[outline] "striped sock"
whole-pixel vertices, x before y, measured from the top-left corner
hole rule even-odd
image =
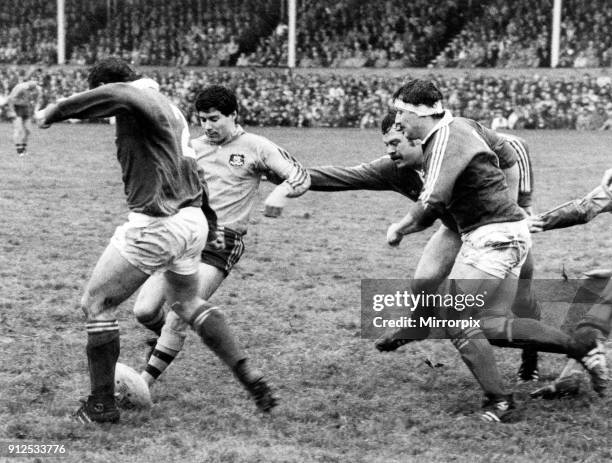
[[[142,375],[146,382],[150,385],[165,371],[179,353],[179,350],[175,350],[162,346],[158,343],[155,348]]]
[[[91,321],[86,323],[88,338],[86,350],[88,359],[91,385],[91,392],[94,397],[100,398],[114,396],[114,385],[115,365],[119,356],[120,346],[119,329],[117,320],[111,320],[109,321]]]
[[[148,329],[152,331],[159,336],[165,323],[166,313],[163,307],[160,307],[158,310],[151,314],[141,315],[137,317],[138,322]]]

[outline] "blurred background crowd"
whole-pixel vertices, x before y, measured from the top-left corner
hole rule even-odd
[[[48,102],[86,88],[85,67],[100,58],[120,55],[137,66],[156,66],[150,73],[190,118],[196,91],[209,82],[224,82],[239,93],[243,122],[255,125],[373,127],[387,108],[392,91],[406,78],[388,77],[381,73],[334,73],[337,68],[386,68],[428,67],[446,96],[446,104],[454,113],[477,119],[490,126],[514,128],[566,128],[587,129],[608,128],[612,110],[612,89],[609,75],[604,72],[575,77],[547,77],[545,73],[516,76],[514,71],[495,77],[475,72],[456,77],[438,75],[437,68],[474,68],[520,69],[549,67],[552,0],[438,0],[384,0],[377,2],[354,0],[298,0],[296,67],[314,69],[295,73],[281,68],[287,64],[286,2],[279,0],[89,0],[65,0],[67,67],[47,69],[51,83],[45,91]],[[6,96],[27,65],[48,66],[57,61],[56,37],[57,31],[56,0],[3,0],[0,4],[0,81],[0,99]],[[568,68],[603,68],[612,66],[612,0],[563,0],[559,65]]]
[[[361,75],[326,73],[298,73],[285,70],[212,69],[162,69],[150,69],[146,74],[161,84],[161,90],[195,123],[193,103],[197,93],[204,85],[220,82],[234,89],[239,97],[241,121],[248,125],[314,127],[375,127],[388,109],[392,94],[409,76],[395,77],[380,75]],[[428,76],[434,80],[445,96],[445,105],[456,115],[462,115],[479,121],[493,128],[599,129],[610,124],[612,117],[612,80],[607,74],[595,75],[587,74],[559,79],[537,74],[494,76],[472,74],[454,77],[433,73]],[[51,102],[87,88],[86,69],[55,68],[46,71],[50,78],[45,91],[45,102]],[[23,69],[5,68],[0,70],[0,95],[6,95],[14,83],[28,71]]]
[[[386,0],[375,2],[356,0],[298,0],[297,63],[298,67],[408,67],[413,66],[460,67],[537,67],[550,65],[551,12],[553,0],[439,0]],[[121,55],[139,65],[184,66],[284,66],[287,61],[286,19],[285,2],[281,0],[172,0],[65,0],[68,62],[82,66],[109,55]],[[0,5],[0,63],[21,64],[45,64],[56,63],[56,0],[3,0]],[[563,0],[561,30],[560,65],[564,67],[608,67],[612,65],[612,2],[608,0]]]

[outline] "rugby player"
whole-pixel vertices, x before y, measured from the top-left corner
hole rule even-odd
[[[486,295],[486,301],[483,307],[473,312],[482,322],[482,331],[497,345],[505,347],[534,347],[541,351],[563,353],[582,362],[595,381],[604,373],[598,362],[592,363],[600,354],[599,347],[595,339],[583,340],[573,339],[557,329],[533,319],[508,318],[506,302],[514,299],[520,270],[531,246],[531,240],[524,212],[518,207],[509,190],[495,155],[473,127],[462,119],[456,119],[442,107],[442,95],[432,82],[417,79],[409,82],[394,93],[394,105],[397,112],[396,122],[400,123],[408,140],[421,140],[424,154],[425,182],[418,200],[400,222],[391,224],[387,232],[387,243],[398,246],[404,235],[420,231],[432,225],[436,218],[449,213],[456,222],[462,244],[449,276],[459,293]],[[484,419],[499,422],[513,406],[512,396],[504,393],[489,342],[479,344],[483,351],[481,357],[488,357],[489,384],[485,387],[481,382],[486,397]],[[463,344],[473,341],[471,332],[459,330],[450,333],[457,343],[460,351]]]
[[[249,218],[255,205],[261,179],[264,174],[283,180],[275,189],[288,197],[297,197],[307,191],[310,185],[310,176],[299,162],[283,149],[264,137],[245,132],[237,122],[238,106],[234,92],[223,86],[211,85],[197,95],[195,104],[197,116],[205,133],[199,138],[191,140],[199,166],[203,169],[209,188],[209,202],[217,215],[220,250],[212,244],[207,245],[201,255],[199,296],[207,301],[226,278],[243,253],[244,249],[243,236],[247,233]],[[136,301],[134,311],[139,321],[160,336],[142,375],[151,386],[181,350],[184,342],[186,324],[172,311],[168,312],[164,325],[164,288],[162,282],[163,277],[159,275],[149,279],[142,288]],[[212,308],[200,317],[200,323],[204,329],[202,338],[207,344],[235,373],[239,381],[244,377],[240,373],[246,366],[246,355],[234,338],[222,312],[216,308]],[[263,395],[252,389],[258,384],[244,384],[255,398],[259,407],[267,411],[275,404],[268,393]]]
[[[395,111],[385,115],[381,125],[382,137],[386,150],[386,155],[371,162],[349,167],[333,166],[320,166],[309,169],[312,191],[331,191],[362,190],[396,191],[416,202],[422,187],[420,169],[422,169],[422,152],[420,144],[409,142],[395,124]],[[427,244],[416,268],[412,289],[416,293],[423,291],[435,291],[449,274],[462,242],[452,217],[445,216],[442,224]],[[526,143],[517,137],[506,137],[488,129],[473,120],[466,119],[482,137],[498,156],[500,164],[513,191],[518,190],[518,204],[526,210],[532,206],[533,177],[531,173],[531,164]],[[526,263],[521,270],[521,283],[511,311],[518,317],[540,318],[540,309],[531,287],[533,271],[533,259],[529,253]],[[381,351],[391,351],[411,341],[426,338],[430,330],[410,328],[391,329],[377,340],[376,347]],[[519,380],[538,380],[537,351],[526,347],[522,354],[522,361],[519,371]]]
[[[565,203],[537,216],[533,217],[530,222],[531,233],[563,228],[586,223],[594,219],[597,215],[607,212],[612,212],[612,169],[608,169],[604,175],[601,184],[582,198]],[[595,360],[605,368],[606,360],[602,343],[609,336],[612,325],[612,282],[609,271],[598,274],[586,273],[591,279],[585,279],[584,283],[577,293],[575,299],[580,302],[589,301],[593,304],[577,325],[575,331],[584,337],[596,337],[600,346],[600,357]],[[578,371],[576,361],[569,360],[559,377],[551,384],[537,390],[531,394],[536,397],[542,396],[548,398],[576,393],[580,384],[573,376]],[[596,391],[603,395],[607,386],[608,373],[599,378],[599,382],[593,384]]]
[[[13,127],[13,138],[17,154],[21,157],[27,155],[27,147],[29,136],[31,132],[31,117],[41,108],[43,99],[43,89],[33,74],[29,79],[24,77],[20,82],[15,85],[9,94],[7,100],[9,117],[12,119]]]
[[[208,199],[196,160],[186,155],[190,152],[188,126],[180,111],[159,93],[157,84],[150,79],[141,78],[127,62],[117,58],[107,58],[96,63],[89,72],[88,79],[90,90],[77,94],[37,112],[34,117],[40,128],[49,128],[51,124],[71,118],[84,119],[116,116],[117,157],[121,168],[130,213],[127,222],[117,228],[110,242],[96,264],[80,304],[87,318],[87,354],[92,392],[76,412],[74,417],[80,422],[117,422],[121,416],[114,397],[114,372],[120,349],[119,328],[114,309],[129,297],[155,272],[164,270],[163,279],[168,301],[181,317],[190,321],[191,327],[199,334],[205,331],[200,322],[201,315],[211,310],[212,306],[198,296],[199,281],[198,272],[199,256],[206,243],[208,225],[201,206],[207,206]]]

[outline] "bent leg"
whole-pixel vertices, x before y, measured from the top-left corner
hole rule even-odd
[[[88,334],[87,351],[91,384],[91,393],[95,400],[99,399],[105,402],[114,399],[114,371],[120,348],[118,323],[114,311],[117,306],[133,294],[140,285],[147,279],[148,275],[132,265],[124,259],[113,245],[108,245],[95,266],[81,302],[81,306],[87,318],[87,330]]]
[[[161,326],[159,326],[159,338],[154,345],[146,367],[142,375],[149,385],[152,385],[173,361],[182,349],[186,335],[188,324],[173,311],[169,311],[166,316],[163,307],[167,287],[165,277],[161,274],[155,276],[155,281],[149,285],[153,277],[147,281],[141,290],[134,310],[140,322],[145,324],[143,318],[151,321],[161,320]],[[217,345],[215,352],[228,366],[233,367],[237,361],[235,355],[237,348],[233,335],[228,335],[229,327],[221,328],[224,333],[217,334],[216,330],[201,330],[197,332],[207,346]],[[199,266],[199,275],[200,279],[198,293],[201,299],[208,300],[218,288],[225,278],[225,273],[217,268],[202,262]],[[146,311],[153,309],[153,315]],[[215,337],[223,337],[223,339],[215,339]],[[204,324],[211,324],[210,320]]]

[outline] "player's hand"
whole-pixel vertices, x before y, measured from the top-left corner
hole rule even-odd
[[[225,234],[222,226],[217,228],[216,230],[210,231],[208,236],[207,247],[208,247],[216,251],[224,250],[226,246],[225,238]]]
[[[529,229],[532,234],[542,232],[544,231],[544,220],[539,216],[537,215],[527,216],[527,222]]]
[[[279,185],[269,194],[264,203],[264,216],[269,217],[275,218],[280,216],[284,207],[288,200],[288,196],[287,196],[290,192],[291,188],[285,181]]]
[[[399,229],[399,224],[395,223],[392,223],[389,227],[387,231],[386,240],[387,238],[387,243],[391,246],[398,246],[400,243],[403,237],[398,231]]]
[[[608,191],[612,191],[612,169],[607,169],[609,170],[606,170],[603,176],[601,184],[603,188],[607,189]]]
[[[39,128],[44,129],[48,128],[52,125],[46,122],[46,108],[35,112],[34,116],[33,117],[35,122]]]

